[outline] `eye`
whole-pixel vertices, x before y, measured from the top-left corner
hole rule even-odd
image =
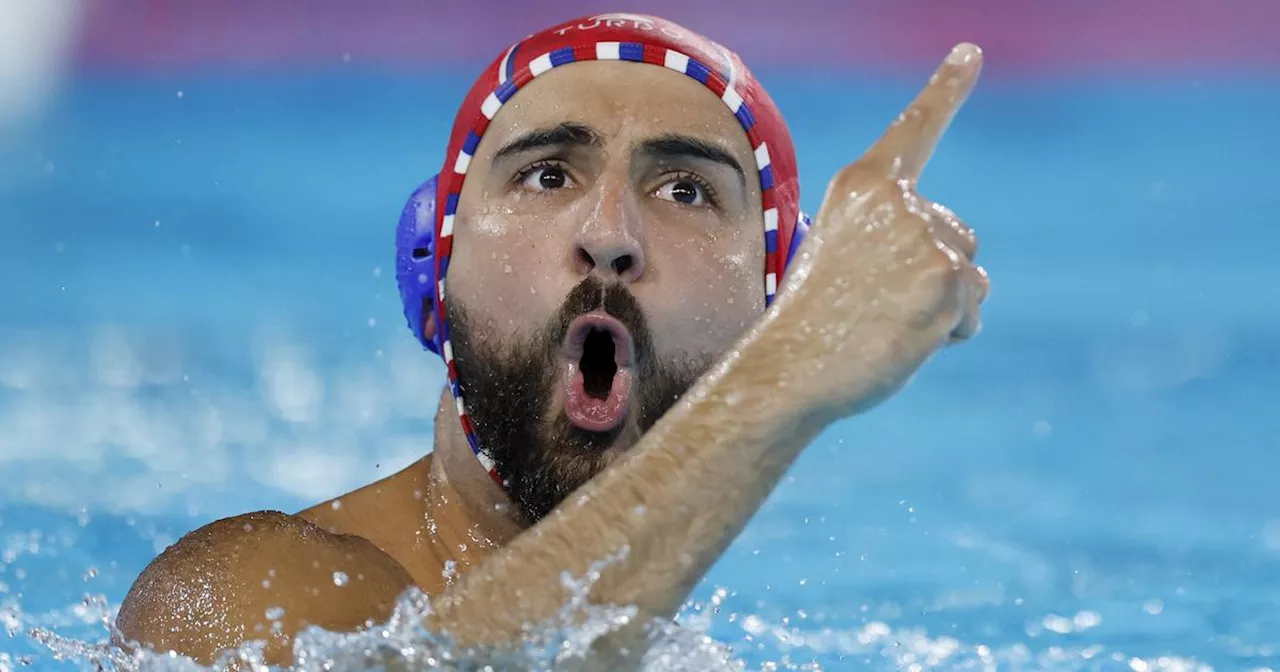
[[[704,180],[694,174],[680,174],[675,178],[662,185],[654,194],[658,197],[692,207],[704,207],[715,203],[715,193],[713,188]]]
[[[572,181],[563,166],[553,162],[540,162],[521,171],[517,177],[520,186],[535,191],[545,191],[559,189],[572,185]]]

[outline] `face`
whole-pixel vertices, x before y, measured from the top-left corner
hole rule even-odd
[[[589,62],[561,66],[529,83],[499,111],[488,128],[471,162],[455,216],[454,249],[446,282],[455,364],[480,445],[495,461],[510,493],[531,520],[540,518],[639,439],[764,310],[764,241],[760,188],[751,147],[738,122],[715,94],[685,75],[648,64]]]

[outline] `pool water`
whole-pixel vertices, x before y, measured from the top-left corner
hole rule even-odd
[[[908,389],[869,415],[835,425],[814,443],[698,589],[684,616],[726,645],[748,669],[1261,669],[1280,667],[1280,450],[1280,346],[1280,226],[1275,164],[1280,81],[1207,75],[1164,80],[986,80],[957,120],[921,186],[977,227],[993,285],[982,336],[933,360]],[[453,108],[468,84],[462,78],[365,72],[343,76],[87,78],[76,81],[40,128],[0,147],[0,650],[0,670],[76,668],[84,659],[59,660],[45,643],[51,635],[96,644],[132,580],[154,555],[185,532],[213,519],[257,508],[293,510],[390,473],[429,450],[442,366],[416,348],[399,315],[392,262],[393,227],[405,195],[438,167]],[[796,137],[807,209],[816,209],[831,172],[860,153],[914,93],[916,81],[763,72]]]

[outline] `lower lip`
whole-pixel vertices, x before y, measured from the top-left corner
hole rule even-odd
[[[588,395],[585,389],[585,380],[577,362],[567,363],[564,379],[564,409],[567,417],[576,426],[587,431],[602,432],[613,430],[626,419],[629,410],[632,382],[632,372],[626,368],[619,368],[613,377],[611,389],[604,399]]]

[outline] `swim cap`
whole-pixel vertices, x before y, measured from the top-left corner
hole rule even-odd
[[[671,69],[697,80],[719,97],[740,123],[752,146],[761,187],[766,254],[761,285],[768,305],[772,302],[783,274],[810,223],[799,209],[799,186],[794,146],[778,108],[736,55],[713,41],[669,21],[647,15],[614,13],[576,19],[545,30],[512,45],[483,71],[469,92],[456,116],[442,171],[421,185],[411,196],[402,211],[397,234],[397,279],[409,328],[426,348],[442,356],[447,366],[449,383],[466,436],[483,465],[500,482],[491,461],[481,452],[459,386],[449,333],[444,282],[451,256],[455,212],[470,162],[492,118],[521,88],[540,75],[567,64],[599,60],[626,61]],[[437,332],[433,340],[423,336],[424,307],[429,304],[434,312]]]

